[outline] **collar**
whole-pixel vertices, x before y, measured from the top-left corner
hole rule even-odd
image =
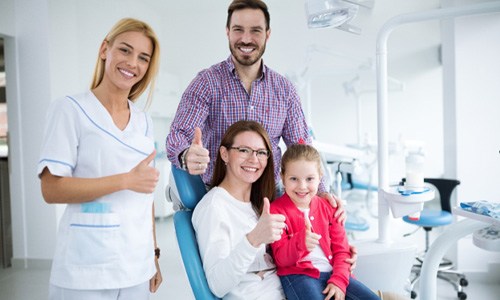
[[[291,199],[289,195],[285,192],[283,195],[283,202],[286,209],[288,210],[292,209],[301,214],[303,214],[301,210],[298,208],[297,207]],[[317,210],[318,202],[316,198],[318,196],[316,196],[311,200],[310,207],[310,212],[316,211]]]
[[[236,77],[237,77],[236,70],[234,69],[236,69],[232,59],[232,55],[228,55],[230,56],[225,61],[230,72]],[[265,66],[264,61],[262,58],[261,63],[261,76],[255,80],[263,80],[266,76],[268,69],[266,65]]]

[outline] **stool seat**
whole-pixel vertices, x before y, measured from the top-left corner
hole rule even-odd
[[[345,226],[345,230],[348,231],[367,231],[369,228],[369,224],[366,222],[358,223],[346,221]]]
[[[447,225],[452,223],[453,217],[451,213],[443,210],[439,210],[423,209],[420,215],[419,220],[411,220],[408,216],[404,216],[403,219],[405,222],[423,227],[434,227]]]

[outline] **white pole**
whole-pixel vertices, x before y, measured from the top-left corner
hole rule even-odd
[[[472,219],[466,219],[453,224],[449,227],[433,242],[432,246],[426,254],[424,262],[422,266],[420,282],[419,295],[419,299],[436,300],[436,288],[437,284],[436,282],[439,265],[442,259],[451,245],[455,243],[460,239],[488,225],[488,223],[483,222]]]

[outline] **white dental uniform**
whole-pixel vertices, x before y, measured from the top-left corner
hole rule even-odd
[[[155,273],[152,214],[153,194],[138,193],[130,190],[123,190],[96,199],[90,202],[78,204],[68,204],[60,221],[57,244],[51,272],[50,283],[56,286],[71,289],[112,289],[129,287],[143,283],[152,278]],[[116,127],[109,113],[90,90],[81,94],[56,100],[49,107],[44,141],[38,166],[38,175],[46,168],[55,176],[87,178],[94,178],[128,172],[155,150],[151,118],[129,101],[130,113],[129,123],[123,131]]]

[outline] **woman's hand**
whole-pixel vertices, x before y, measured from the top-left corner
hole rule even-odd
[[[149,156],[142,161],[127,174],[127,185],[128,189],[140,193],[145,193],[149,194],[154,192],[156,186],[159,179],[159,171],[153,167],[150,166],[150,164],[154,159],[157,151],[153,151]]]
[[[280,239],[282,234],[285,227],[285,216],[278,214],[270,214],[270,203],[268,198],[264,198],[264,202],[263,209],[262,213],[256,226],[252,231],[247,234],[247,239],[254,247],[258,247],[262,244],[267,244],[271,243]]]
[[[156,257],[155,259],[155,263],[157,272],[155,274],[150,280],[150,291],[151,293],[155,293],[159,287],[162,282],[162,277],[159,265],[158,259]]]
[[[343,207],[343,203],[342,200],[336,197],[332,194],[325,192],[322,193],[318,194],[318,196],[322,198],[327,199],[332,207],[337,208],[337,209],[334,214],[334,218],[336,218],[338,223],[340,223],[345,226],[346,216],[345,211]]]

